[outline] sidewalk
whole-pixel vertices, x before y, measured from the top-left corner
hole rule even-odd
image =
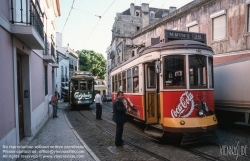
[[[68,102],[63,103],[59,103],[57,114],[59,118],[54,118],[50,117],[44,125],[36,135],[28,144],[23,154],[20,155],[20,158],[16,159],[19,161],[34,160],[61,160],[59,161],[66,160],[73,160],[100,161],[96,156],[91,150],[78,135],[72,127],[68,121],[66,116],[63,111],[68,104]]]

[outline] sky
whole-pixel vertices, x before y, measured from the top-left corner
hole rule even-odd
[[[63,46],[67,46],[68,43],[70,48],[75,50],[75,51],[84,49],[89,50],[93,50],[98,53],[103,54],[106,59],[106,51],[110,44],[111,44],[112,32],[111,32],[115,17],[116,17],[116,13],[120,13],[130,8],[130,4],[133,3],[137,6],[141,6],[141,3],[148,3],[149,7],[169,9],[170,6],[174,6],[178,8],[177,9],[192,1],[193,0],[60,0],[61,16],[56,19],[56,24],[57,30],[55,31],[62,33],[63,37]],[[71,9],[73,3],[73,9]]]

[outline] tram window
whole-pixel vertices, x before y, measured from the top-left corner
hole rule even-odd
[[[86,82],[80,82],[80,90],[86,90]]]
[[[122,85],[123,87],[122,89],[125,93],[126,89],[126,71],[122,72]]]
[[[189,56],[189,73],[190,79],[189,77],[190,86],[191,88],[195,88],[198,87],[198,88],[202,87],[207,86],[207,80],[206,63],[206,56],[200,55],[193,55]]]
[[[214,58],[210,57],[208,59],[208,72],[209,84],[209,88],[213,88],[214,87],[213,78],[213,59]]]
[[[118,75],[115,75],[115,92],[119,91],[118,90],[118,78],[117,80]]]
[[[88,91],[92,91],[93,89],[92,81],[88,81]]]
[[[134,93],[138,93],[139,91],[139,79],[138,75],[139,71],[138,73],[138,67],[134,67],[136,68],[133,68],[133,91]]]
[[[123,85],[121,84],[122,82],[121,77],[121,73],[119,73],[118,76],[118,90],[122,90],[119,88]]]
[[[164,58],[164,62],[165,62],[164,66],[164,70],[165,86],[167,88],[184,88],[185,86],[185,82],[184,75],[185,77],[184,68],[184,56],[180,55],[176,55],[178,56],[168,56]]]
[[[73,88],[72,86],[73,90],[78,90],[78,81],[72,81]]]
[[[112,76],[112,91],[115,92],[115,78],[114,77],[116,76]]]
[[[147,74],[148,72],[147,76],[148,76],[147,81],[147,85],[150,89],[150,87],[153,88],[156,86],[155,75],[155,67],[153,66],[149,66],[147,69]]]
[[[132,73],[130,68],[127,72],[127,90],[128,92],[132,92]]]

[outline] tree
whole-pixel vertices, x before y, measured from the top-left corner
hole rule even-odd
[[[98,78],[103,79],[105,79],[106,69],[106,60],[103,55],[95,52],[96,51],[90,50],[83,50],[79,51],[76,51],[76,52],[79,56],[79,65],[80,65],[79,69],[82,71],[91,71],[94,76],[98,76]]]

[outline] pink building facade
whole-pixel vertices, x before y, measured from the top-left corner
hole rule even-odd
[[[55,44],[53,39],[55,39],[55,21],[56,17],[60,16],[60,11],[59,0],[40,0],[40,2],[33,0],[2,0],[0,7],[0,45],[1,49],[0,54],[0,71],[1,75],[0,84],[0,119],[0,146],[15,146],[23,144],[37,133],[52,113],[52,108],[48,103],[55,88],[55,76],[54,69],[58,66],[55,57]],[[3,156],[3,151],[0,151],[0,156]]]

